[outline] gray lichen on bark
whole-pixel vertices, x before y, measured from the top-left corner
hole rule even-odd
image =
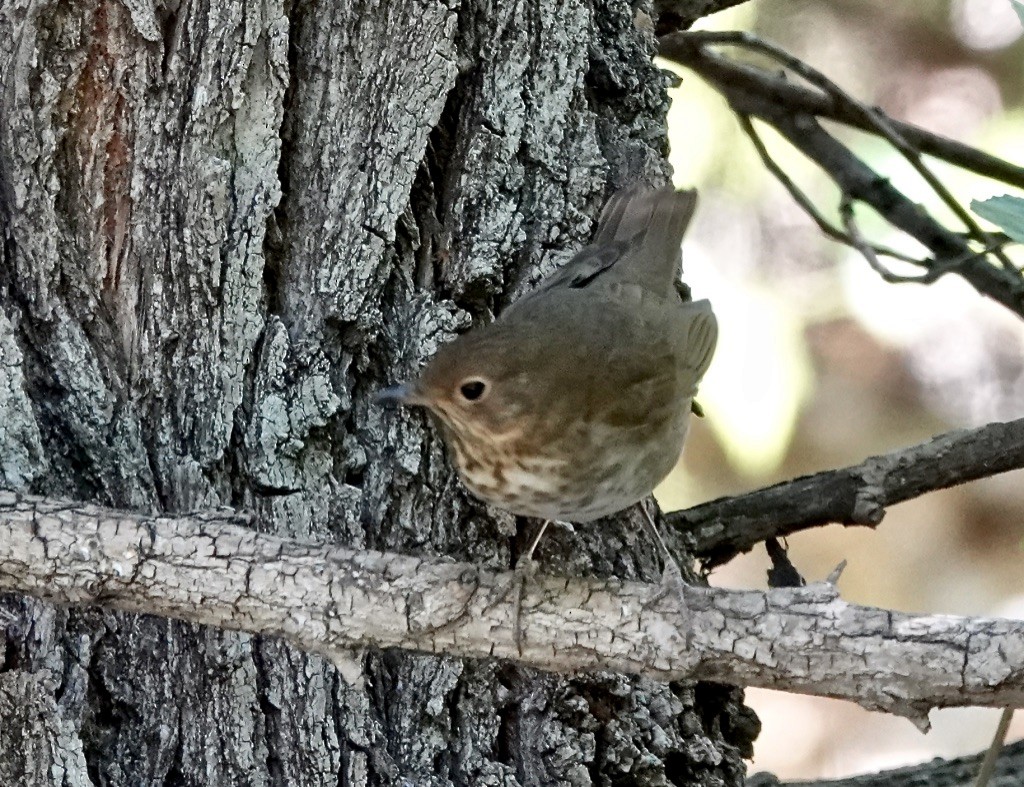
[[[0,488],[25,489],[46,471],[47,465],[40,434],[25,387],[22,368],[24,360],[16,340],[13,327],[7,317],[0,311],[0,415]]]
[[[42,787],[87,787],[91,785],[81,741],[73,721],[64,715],[54,697],[56,684],[54,675],[48,671],[31,672],[18,670],[0,673],[0,716],[3,720],[5,750],[0,759],[0,783],[7,785],[30,785]]]

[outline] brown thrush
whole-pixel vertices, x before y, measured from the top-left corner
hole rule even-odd
[[[708,301],[690,302],[687,289],[680,283],[682,238],[696,206],[696,192],[633,187],[616,193],[605,206],[594,239],[567,264],[503,312],[493,323],[475,328],[440,349],[416,381],[381,391],[380,398],[428,408],[438,421],[464,484],[478,497],[512,513],[544,519],[583,522],[614,513],[644,499],[675,465],[681,452],[698,383],[710,364],[717,338],[717,323]]]

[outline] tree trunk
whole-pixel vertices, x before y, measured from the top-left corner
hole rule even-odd
[[[377,387],[409,376],[434,349],[473,321],[485,321],[586,240],[607,193],[626,182],[666,178],[665,79],[651,61],[654,39],[624,0],[514,1],[190,2],[7,0],[0,7],[0,199],[0,486],[143,511],[187,512],[227,506],[252,513],[267,532],[403,552],[441,554],[507,569],[536,525],[486,509],[457,484],[436,434],[420,415],[382,410],[371,401]],[[739,785],[756,723],[735,689],[668,684],[607,674],[561,679],[505,664],[375,652],[355,654],[362,674],[343,676],[332,664],[279,642],[143,616],[54,607],[29,598],[7,597],[0,651],[0,784],[53,785]],[[569,571],[647,578],[657,575],[657,552],[618,520],[551,535],[538,556]]]

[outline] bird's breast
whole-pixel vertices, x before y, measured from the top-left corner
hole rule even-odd
[[[464,483],[473,494],[491,504],[518,515],[565,521],[583,522],[616,513],[646,497],[674,466],[681,450],[686,428],[686,414],[682,415],[653,435],[645,431],[592,427],[585,430],[565,428],[561,434],[540,444],[523,439],[501,441],[484,439],[455,439],[451,441],[456,466]]]

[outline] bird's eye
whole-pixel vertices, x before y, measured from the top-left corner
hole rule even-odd
[[[470,401],[476,401],[482,398],[487,390],[487,386],[484,381],[477,379],[470,379],[462,383],[459,388],[459,392],[463,399]]]

